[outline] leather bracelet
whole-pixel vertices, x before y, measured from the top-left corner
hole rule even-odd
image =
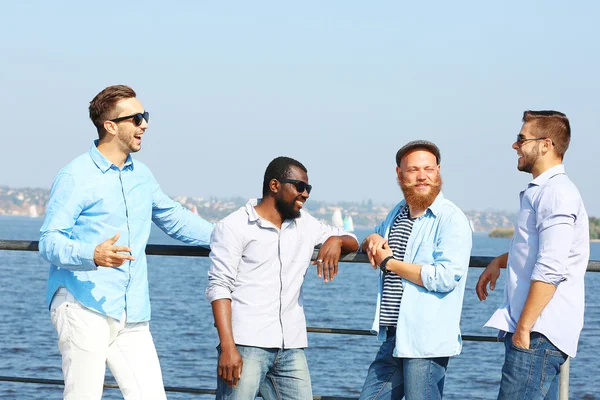
[[[393,256],[388,256],[381,262],[379,267],[383,274],[387,273],[387,270],[386,265],[390,260],[394,258]]]

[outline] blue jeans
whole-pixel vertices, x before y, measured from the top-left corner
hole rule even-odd
[[[312,391],[310,377],[304,349],[274,349],[237,345],[237,349],[241,355],[243,362],[241,378],[235,388],[230,388],[221,378],[217,378],[216,399],[241,400],[255,399],[260,390],[261,396],[266,400],[277,399],[288,400],[312,400]],[[220,345],[217,349],[220,356]]]
[[[400,399],[404,397],[408,400],[442,399],[445,374],[450,357],[430,358],[397,358],[392,355],[395,345],[395,330],[393,330],[382,345],[370,367],[360,395],[360,400],[387,399]]]
[[[562,352],[543,335],[536,332],[531,332],[529,349],[519,348],[512,343],[513,333],[507,333],[505,337],[505,361],[502,371],[502,377],[498,400],[535,400],[539,399],[558,400],[560,371],[560,367],[567,359],[567,355]]]

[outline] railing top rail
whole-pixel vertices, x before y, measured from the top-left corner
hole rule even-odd
[[[183,245],[167,245],[149,244],[146,248],[146,255],[171,256],[202,257],[208,257],[210,250],[202,247]],[[14,240],[0,240],[0,250],[19,251],[38,251],[38,241]],[[364,263],[369,263],[367,256],[362,253],[350,253],[343,255],[339,260],[343,262]],[[483,256],[471,256],[469,266],[475,268],[485,268],[491,261],[495,257]],[[600,261],[596,260],[589,260],[587,270],[589,272],[600,272]],[[312,257],[315,259],[318,251],[316,249]]]

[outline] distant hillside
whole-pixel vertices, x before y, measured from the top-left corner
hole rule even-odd
[[[344,217],[351,216],[355,227],[371,229],[381,222],[393,207],[395,204],[375,204],[370,200],[359,202],[345,202],[331,203],[312,199],[306,203],[306,210],[320,220],[331,223],[334,212],[339,209]],[[6,187],[0,187],[0,215],[13,215],[37,217],[45,214],[49,193],[48,189],[30,188],[15,189]],[[210,221],[217,221],[244,205],[248,199],[238,197],[232,198],[175,196],[174,199],[189,209]],[[472,223],[475,231],[488,232],[496,228],[508,228],[513,226],[516,215],[500,212],[492,212],[470,211],[465,213]]]
[[[46,207],[49,197],[49,190],[45,189],[33,188],[13,189],[6,187],[0,187],[0,215],[18,215],[35,217],[45,215]]]
[[[473,224],[474,231],[481,232],[490,232],[495,229],[500,228],[512,228],[517,218],[517,214],[494,211],[488,211],[484,212],[478,211],[469,211],[465,213]]]
[[[489,232],[489,237],[502,238],[512,238],[514,234],[514,229],[512,228],[496,228]]]

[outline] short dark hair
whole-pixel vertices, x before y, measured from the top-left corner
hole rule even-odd
[[[296,160],[288,157],[281,156],[272,160],[267,167],[265,171],[263,183],[263,197],[267,196],[270,192],[269,186],[272,179],[284,179],[289,177],[291,173],[291,167],[295,166],[300,169],[307,173],[307,169],[303,164]]]
[[[118,113],[115,107],[118,102],[125,99],[136,97],[136,92],[131,87],[124,85],[113,85],[104,89],[93,98],[89,106],[89,112],[90,118],[97,129],[100,139],[105,135],[104,122],[111,119],[116,118]]]
[[[546,137],[551,139],[554,145],[556,152],[562,159],[567,150],[570,143],[571,132],[569,120],[565,114],[560,112],[551,110],[537,111],[528,110],[523,113],[523,123],[530,123],[533,128],[534,136],[538,138]]]

